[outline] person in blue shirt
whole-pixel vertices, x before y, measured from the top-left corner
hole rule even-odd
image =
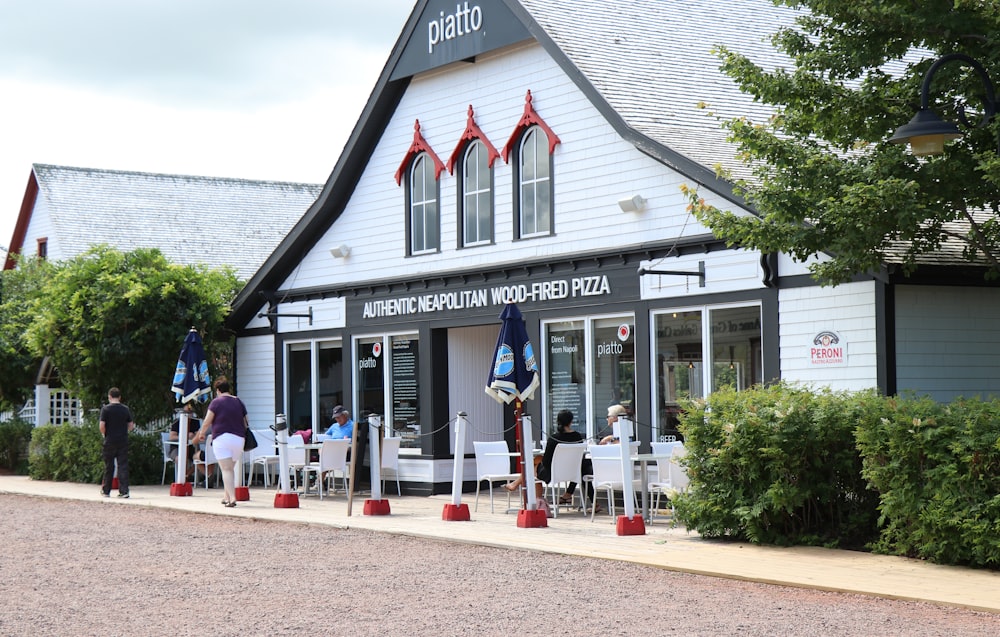
[[[341,405],[336,405],[331,412],[335,422],[329,427],[325,433],[329,439],[352,439],[354,423],[350,416],[350,412]]]

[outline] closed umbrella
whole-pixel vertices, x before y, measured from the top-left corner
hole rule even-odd
[[[527,452],[522,424],[522,400],[532,399],[540,383],[537,363],[521,313],[515,304],[511,303],[506,305],[499,318],[502,322],[485,391],[500,403],[510,404],[513,400],[515,407],[516,437],[520,459],[519,464],[526,495],[526,506],[518,513],[518,527],[543,527],[547,525],[543,511],[537,509],[534,488],[534,473],[528,468],[533,466],[527,459]]]
[[[177,402],[186,403],[195,400],[202,403],[207,400],[211,390],[211,380],[209,374],[202,341],[198,332],[195,328],[191,328],[182,347],[173,378],[172,388]]]
[[[486,392],[499,402],[508,404],[516,399],[520,401],[533,398],[534,392],[540,384],[537,365],[532,346],[529,340],[522,315],[516,305],[512,303],[506,305],[500,316],[502,323],[486,388]]]
[[[186,403],[193,401],[204,402],[208,400],[211,390],[211,381],[200,335],[195,328],[191,328],[183,344],[175,370],[171,389],[174,393],[177,402]],[[180,417],[178,459],[176,466],[176,481],[171,487],[171,495],[192,495],[184,479],[187,465],[187,431],[188,423],[186,414],[182,413]]]

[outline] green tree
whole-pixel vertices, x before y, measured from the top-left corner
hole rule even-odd
[[[735,80],[741,90],[774,107],[774,116],[764,123],[741,119],[725,123],[753,177],[735,183],[759,215],[745,216],[706,205],[695,190],[688,189],[694,214],[726,242],[767,252],[785,252],[801,260],[825,251],[833,259],[813,266],[813,274],[826,283],[844,282],[857,274],[876,271],[885,263],[898,263],[907,275],[917,267],[921,256],[937,252],[946,239],[962,245],[963,259],[986,267],[989,279],[1000,274],[1000,160],[997,147],[997,122],[968,131],[939,157],[915,158],[906,148],[886,140],[918,110],[922,76],[939,55],[961,52],[981,62],[991,76],[1000,78],[1000,12],[996,3],[979,0],[775,0],[775,4],[805,9],[793,26],[777,30],[772,43],[793,61],[790,68],[765,69],[735,49],[718,48],[723,72]],[[969,67],[951,62],[936,72],[931,89],[932,109],[945,120],[958,122],[960,104],[982,111],[983,84]]]
[[[66,387],[80,397],[88,408],[100,405],[109,387],[118,386],[139,423],[168,413],[175,400],[168,388],[181,346],[190,327],[196,327],[202,335],[213,376],[227,372],[212,365],[213,360],[231,360],[232,336],[222,325],[232,299],[239,288],[235,275],[230,271],[209,270],[201,267],[172,265],[157,249],[138,249],[127,254],[103,245],[57,266],[27,309],[34,318],[24,336],[34,356],[49,355]]]
[[[39,293],[46,278],[52,271],[51,263],[31,257],[20,261],[17,268],[0,272],[0,337],[0,405],[11,407],[20,407],[31,393],[41,360],[28,349],[24,336],[27,328],[34,321],[29,307]]]

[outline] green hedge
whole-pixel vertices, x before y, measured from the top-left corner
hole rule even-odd
[[[879,400],[874,393],[853,395],[828,391],[813,392],[808,389],[779,384],[737,392],[727,388],[711,395],[709,401],[694,401],[685,406],[680,425],[688,452],[686,463],[691,482],[690,491],[675,498],[678,519],[707,538],[722,538],[778,545],[817,545],[858,549],[877,538],[877,494],[869,490],[861,475],[861,461],[855,445],[854,434],[857,424]]]
[[[945,405],[923,397],[882,397],[873,392],[835,392],[778,384],[739,392],[727,389],[686,405],[679,428],[685,434],[690,491],[675,498],[678,521],[707,537],[782,545],[799,544],[859,548],[929,560],[935,563],[1000,568],[1000,400],[960,399]]]
[[[41,426],[33,429],[29,450],[29,474],[33,479],[100,484],[103,475],[104,467],[101,450],[103,443],[97,423],[89,421],[80,426],[66,424]],[[134,431],[129,434],[129,472],[131,485],[159,484],[162,474],[162,453],[159,433],[153,434]]]
[[[28,422],[16,419],[0,423],[0,468],[13,473],[21,475],[28,474],[28,449],[33,425]]]
[[[937,563],[996,568],[1000,565],[1000,401],[960,399],[950,404],[938,404],[926,398],[886,398],[883,417],[874,422],[866,421],[858,430],[857,440],[864,458],[863,475],[881,495],[881,537],[873,546],[875,551],[926,559]]]

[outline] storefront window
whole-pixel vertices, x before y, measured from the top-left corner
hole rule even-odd
[[[608,406],[619,403],[634,411],[635,397],[635,371],[634,318],[630,315],[616,317],[605,317],[554,322],[545,324],[543,338],[546,345],[544,366],[546,407],[544,429],[547,435],[552,431],[558,412],[567,409],[574,414],[574,428],[589,438],[599,437],[606,428],[606,411]]]
[[[653,316],[655,404],[655,439],[676,436],[680,403],[687,399],[705,397],[707,386],[713,391],[727,386],[742,390],[762,381],[762,367],[760,307],[755,306],[728,308],[705,308],[658,313]],[[706,343],[706,330],[710,334]]]
[[[712,339],[712,386],[713,392],[726,386],[742,390],[760,382],[762,374],[761,335],[760,311],[758,307],[748,307],[720,309],[711,311]]]
[[[545,350],[546,390],[548,401],[547,436],[552,430],[558,413],[563,410],[570,410],[574,415],[574,429],[586,435],[588,419],[586,405],[586,346],[584,321],[567,321],[548,325]]]
[[[631,316],[602,318],[593,320],[593,384],[595,437],[599,438],[612,432],[607,429],[606,416],[608,407],[617,404],[627,407],[634,420],[635,416],[635,373],[634,322]]]
[[[310,429],[321,432],[330,426],[332,407],[343,402],[343,390],[342,349],[339,341],[293,343],[288,345],[286,357],[287,383],[286,389],[287,401],[287,419],[291,430]]]
[[[286,366],[287,372],[287,422],[291,431],[312,428],[312,360],[310,343],[296,343],[288,346]]]
[[[416,334],[408,335],[390,335],[362,338],[357,341],[357,408],[355,412],[355,422],[367,425],[369,414],[381,415],[386,436],[402,437],[401,448],[421,448],[419,415],[418,340]]]
[[[659,436],[676,435],[680,400],[703,397],[702,382],[702,311],[685,311],[654,315],[654,344],[655,412]]]
[[[327,342],[320,342],[318,346],[318,395],[317,399],[318,431],[324,431],[332,422],[332,408],[338,405],[342,405],[344,401],[343,386],[343,351],[339,343]]]
[[[384,365],[385,359],[382,337],[358,339],[356,353],[356,369],[357,373],[356,386],[357,399],[355,407],[352,411],[354,422],[360,426],[366,426],[369,414],[377,414],[383,417],[386,413],[385,400],[386,394],[385,390]]]
[[[335,406],[341,404],[344,399],[343,362],[344,356],[339,341],[312,341],[304,343],[289,343],[285,358],[287,383],[285,390],[288,402],[285,408],[290,430],[309,429],[321,432],[330,425],[330,414]]]
[[[392,435],[402,437],[401,448],[420,448],[419,433],[420,433],[419,418],[418,339],[414,336],[391,336],[390,340],[391,344],[391,413]]]

